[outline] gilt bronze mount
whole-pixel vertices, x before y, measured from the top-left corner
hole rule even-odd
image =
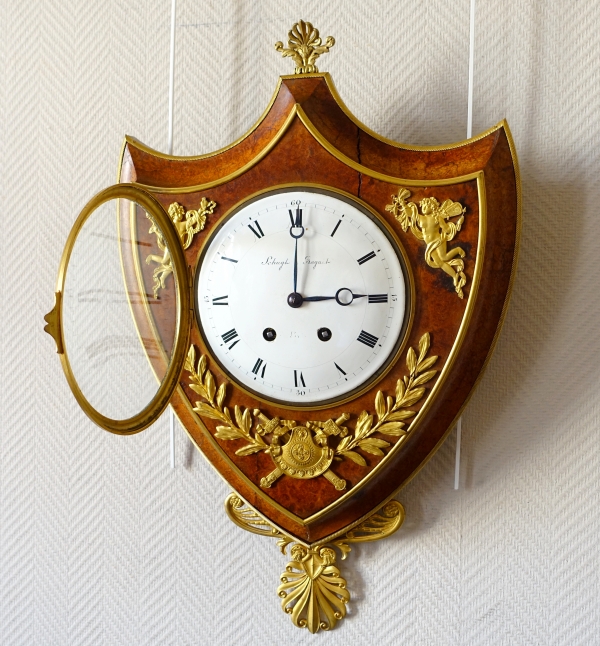
[[[328,74],[318,72],[316,60],[336,44],[332,36],[323,40],[310,22],[299,21],[275,48],[295,63],[295,74],[282,76],[266,112],[244,137],[216,153],[182,158],[155,151],[130,136],[125,138],[117,183],[91,200],[75,222],[61,261],[53,309],[45,318],[72,391],[84,411],[103,429],[126,435],[145,429],[170,403],[196,447],[235,490],[224,504],[229,519],[247,531],[273,538],[288,559],[277,590],[281,606],[295,625],[313,632],[332,629],[345,616],[351,594],[337,562],[346,558],[352,543],[379,540],[400,529],[405,509],[393,497],[428,461],[454,426],[489,360],[503,322],[515,274],[520,227],[521,198],[517,157],[505,120],[474,138],[451,145],[420,147],[390,141],[364,126],[345,106]],[[158,384],[150,403],[126,418],[112,417],[99,411],[70,364],[65,301],[77,297],[64,288],[72,253],[87,219],[107,200],[116,200],[118,271],[139,344]],[[303,348],[316,348],[324,356],[334,348],[345,320],[360,309],[375,322],[401,311],[393,340],[372,328],[358,326],[348,342],[348,357],[366,357],[364,367],[382,351],[386,358],[366,379],[359,376],[364,364],[330,360],[331,382],[342,394],[327,400],[305,377],[314,366],[297,370],[283,353],[266,363],[265,354],[295,334]],[[350,264],[310,297],[307,274],[297,283],[299,250],[318,238],[323,258],[306,262],[311,271],[332,271],[335,245],[352,250],[339,257]],[[257,285],[262,279],[258,269],[270,263],[275,277],[288,270],[290,284],[255,307],[246,298],[249,271]],[[271,397],[255,389],[256,379],[268,380],[275,366],[286,368],[288,381]],[[226,275],[244,283],[238,294],[199,288]],[[223,359],[247,346],[252,350],[236,373]],[[344,229],[351,211],[373,235],[352,238],[361,227]],[[281,212],[279,230],[266,227],[267,217]],[[381,267],[381,287],[371,289],[369,281]],[[270,262],[255,251],[275,245]],[[230,316],[237,321],[218,328],[219,316]],[[252,339],[242,326],[257,321]],[[109,341],[97,346],[115,352]],[[308,404],[297,400],[309,393]],[[309,320],[308,332],[299,324]],[[100,232],[97,239],[113,240]]]

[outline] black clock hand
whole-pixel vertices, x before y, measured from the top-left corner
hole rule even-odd
[[[296,237],[295,242],[294,262],[293,273],[293,292],[297,294],[297,256],[298,240]]]
[[[297,284],[298,264],[297,259],[298,243],[298,239],[303,236],[305,231],[302,225],[302,210],[298,206],[296,209],[296,215],[295,220],[291,208],[289,211],[290,218],[292,226],[290,228],[290,236],[295,239],[294,265],[293,282],[293,296],[297,294]],[[301,304],[302,300],[299,294],[300,299],[296,299]],[[300,305],[291,305],[296,307]],[[297,233],[298,229],[300,233]],[[289,303],[289,299],[292,295],[288,299]]]
[[[354,294],[350,289],[346,288],[342,288],[337,291],[335,296],[320,296],[304,297],[302,301],[312,302],[328,300],[335,300],[339,305],[346,306],[351,304],[354,299],[366,297],[368,295],[360,294]],[[349,292],[350,300],[347,302],[342,301],[340,297],[342,292]]]

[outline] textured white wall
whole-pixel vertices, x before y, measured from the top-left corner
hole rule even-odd
[[[598,3],[572,0],[477,2],[474,133],[507,116],[517,144],[523,183],[523,227],[520,265],[511,305],[494,358],[464,416],[462,489],[453,492],[453,437],[399,496],[408,513],[404,528],[388,541],[356,547],[344,569],[353,597],[350,616],[332,633],[315,637],[297,630],[280,610],[275,591],[285,560],[271,541],[239,531],[226,520],[221,504],[229,490],[178,430],[176,471],[169,470],[167,417],[145,432],[130,439],[108,435],[88,422],[71,397],[50,338],[42,333],[42,317],[53,305],[53,286],[62,248],[77,213],[93,193],[114,182],[122,135],[128,132],[155,148],[166,150],[170,1],[166,0],[36,0],[1,0],[1,184],[3,249],[0,442],[0,644],[116,644],[278,644],[526,645],[600,645],[599,570],[600,478],[598,385],[600,381],[599,264],[600,35]],[[343,98],[359,118],[381,134],[409,143],[441,143],[465,138],[469,0],[307,1],[178,0],[176,63],[175,153],[195,154],[221,147],[243,133],[261,114],[281,74],[291,70],[271,47],[302,16],[338,41],[321,66],[331,72]]]

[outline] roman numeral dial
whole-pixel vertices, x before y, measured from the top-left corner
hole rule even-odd
[[[375,294],[373,295],[369,295],[368,298],[368,303],[388,303],[388,295],[386,294]]]
[[[372,348],[375,346],[379,338],[371,334],[362,330],[359,335],[357,339],[360,342]]]
[[[260,374],[261,378],[264,378],[267,364],[262,362],[264,361],[260,358],[258,358],[252,370],[252,374],[258,375],[260,370]],[[262,365],[262,370],[261,368]]]
[[[343,370],[338,364],[334,362],[334,364],[336,368],[339,372],[341,376],[342,376],[347,380],[346,374],[347,375],[346,371]]]
[[[237,387],[259,400],[298,407],[327,406],[363,390],[394,358],[408,313],[405,300],[406,289],[400,254],[375,214],[350,198],[321,189],[283,188],[254,197],[234,210],[210,230],[200,256],[196,284],[197,323],[209,354],[229,379],[234,393]]]
[[[372,259],[376,257],[376,256],[375,252],[371,251],[363,256],[357,260],[358,264],[361,265]]]
[[[264,234],[259,223],[255,220],[253,225],[248,225],[248,227],[257,238],[260,239],[265,236],[264,235]]]
[[[297,387],[306,387],[306,384],[302,372],[295,370],[294,371],[294,386]]]
[[[239,341],[238,334],[235,329],[232,329],[227,332],[221,335],[221,337],[225,344],[229,344],[232,340],[233,342],[229,347],[230,351]]]

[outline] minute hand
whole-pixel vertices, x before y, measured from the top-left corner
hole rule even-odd
[[[291,237],[295,240],[294,260],[293,271],[293,293],[297,294],[298,258],[298,239],[304,235],[305,230],[302,224],[302,210],[298,207],[296,210],[296,216],[295,221],[291,209],[289,212],[291,222],[290,233]],[[302,301],[300,298],[300,305]]]

